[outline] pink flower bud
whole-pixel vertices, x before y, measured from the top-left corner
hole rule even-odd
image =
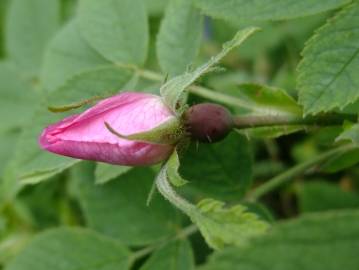
[[[160,97],[155,95],[145,93],[125,92],[101,101],[91,108],[80,114],[71,116],[55,124],[48,126],[42,133],[39,139],[39,143],[43,149],[57,154],[81,159],[99,161],[114,164],[134,166],[149,165],[157,163],[166,159],[172,153],[174,145],[154,144],[128,140],[117,137],[106,128],[105,122],[109,124],[115,130],[124,135],[129,135],[148,131],[175,117],[162,101]]]

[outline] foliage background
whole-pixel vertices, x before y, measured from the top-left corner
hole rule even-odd
[[[359,263],[357,253],[359,245],[359,167],[354,165],[359,161],[359,150],[354,147],[336,154],[299,174],[292,174],[286,183],[262,196],[259,201],[248,200],[252,191],[273,177],[313,159],[342,142],[335,141],[338,136],[358,144],[358,126],[354,123],[331,127],[274,127],[233,133],[221,143],[211,145],[193,144],[181,161],[180,174],[190,181],[180,192],[195,202],[207,196],[232,204],[243,203],[253,213],[272,224],[270,232],[246,244],[217,251],[211,250],[188,219],[157,193],[150,207],[146,207],[146,200],[159,167],[143,168],[116,167],[57,156],[41,151],[37,144],[37,137],[46,125],[64,117],[67,113],[51,114],[46,107],[78,106],[81,101],[98,95],[103,96],[114,94],[120,89],[134,89],[158,94],[166,76],[170,78],[193,69],[219,52],[223,43],[231,39],[238,30],[249,25],[259,26],[262,30],[226,56],[220,64],[226,69],[206,75],[196,83],[204,88],[190,90],[189,104],[207,101],[222,103],[238,114],[244,114],[243,101],[252,109],[273,114],[298,111],[298,99],[305,115],[332,111],[358,114],[359,80],[359,2],[350,0],[301,1],[131,0],[81,0],[81,4],[74,0],[0,0],[0,269],[12,270],[125,269],[157,270],[166,269],[332,269],[358,269]],[[268,85],[282,90],[266,89],[264,97],[252,94],[253,83]],[[238,86],[245,83],[251,86]]]

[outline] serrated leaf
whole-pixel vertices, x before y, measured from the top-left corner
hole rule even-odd
[[[38,75],[43,59],[44,50],[48,42],[60,25],[60,4],[58,0],[29,0],[25,1],[21,0],[13,0],[11,3],[7,18],[6,31],[6,46],[9,57],[14,60],[23,71],[31,76]]]
[[[32,113],[38,102],[39,97],[35,91],[31,88],[29,83],[23,80],[18,72],[7,62],[0,62],[0,132],[8,131],[12,129],[19,129],[30,120]]]
[[[350,141],[354,143],[355,145],[359,147],[359,124],[354,124],[349,128],[347,129],[336,138],[336,141],[340,141],[342,140],[346,141]]]
[[[169,244],[158,250],[154,252],[151,256],[139,270],[194,270],[195,268],[194,261],[194,257],[191,246],[189,241],[185,240],[180,240],[182,241],[177,241]]]
[[[353,114],[357,114],[358,116],[359,112],[359,100],[354,101],[356,102],[351,103],[347,106],[341,110],[344,113]]]
[[[76,181],[77,189],[77,196],[82,207],[87,225],[92,228],[111,237],[129,245],[136,246],[149,244],[163,239],[173,235],[178,227],[178,213],[164,199],[159,196],[154,197],[149,208],[146,204],[147,195],[151,188],[154,177],[153,171],[148,168],[134,168],[123,174],[114,180],[103,185],[95,185],[90,179],[81,177],[82,174],[81,167],[78,166],[73,168],[75,174],[71,180]],[[80,165],[84,167],[86,163]]]
[[[189,65],[192,64],[198,52],[202,34],[202,28],[203,18],[198,10],[193,5],[192,1],[184,0],[171,0],[165,12],[157,38],[157,54],[159,63],[163,72],[171,77],[185,72]]]
[[[101,269],[112,270],[120,270],[130,269],[131,263],[131,254],[129,250],[121,244],[103,236],[95,233],[89,230],[77,228],[60,228],[47,231],[39,234],[29,243],[21,253],[17,256],[6,266],[5,270],[61,270],[78,269],[97,270]]]
[[[81,37],[77,29],[76,18],[66,24],[56,35],[49,44],[46,50],[44,58],[44,63],[42,71],[42,81],[43,85],[46,90],[54,90],[65,84],[66,81],[75,75],[92,69],[110,65],[110,62],[106,60],[88,45],[86,41]]]
[[[299,101],[304,107],[304,114],[316,114],[322,112],[326,112],[338,108],[342,109],[359,98],[359,80],[357,74],[359,67],[359,22],[358,18],[359,10],[359,2],[355,2],[345,8],[331,19],[321,28],[314,35],[307,44],[303,52],[303,59],[298,67],[297,84],[299,95]]]
[[[113,66],[104,67],[81,73],[68,80],[65,85],[50,93],[48,97],[48,106],[51,111],[64,111],[80,107],[88,102],[92,103],[95,98],[99,99],[111,96],[119,92],[123,87],[131,78],[132,74],[129,70]]]
[[[337,8],[351,1],[348,0],[320,0],[322,1],[308,0],[297,1],[295,0],[279,0],[275,1],[267,0],[259,0],[255,1],[239,0],[224,1],[220,0],[196,0],[195,2],[200,9],[207,15],[217,18],[224,19],[239,23],[245,23],[265,21],[273,21],[291,19],[315,14]]]
[[[108,60],[117,63],[142,65],[146,59],[148,43],[148,25],[146,13],[146,8],[143,0],[81,0],[78,13],[79,17],[79,28],[84,37],[89,43],[95,49]]]
[[[241,84],[239,87],[237,96],[252,107],[253,107],[252,111],[249,111],[248,114],[255,115],[276,115],[274,116],[283,115],[293,115],[302,116],[302,110],[298,103],[287,93],[283,89],[257,84],[253,84],[247,83],[245,84]]]
[[[298,200],[298,204],[301,212],[317,212],[336,209],[351,208],[359,208],[359,195],[355,193],[350,191],[346,191],[340,188],[340,186],[330,183],[322,181],[316,181],[314,182],[302,183],[296,187],[296,191]]]
[[[223,141],[213,144],[200,144],[192,143],[188,150],[181,159],[180,174],[191,182],[188,188],[194,188],[196,192],[218,199],[225,200],[237,200],[241,198],[249,187],[252,179],[252,157],[251,148],[248,140],[243,135],[233,132]]]
[[[258,202],[243,202],[243,204],[247,209],[247,211],[255,214],[261,219],[271,224],[275,222],[275,218],[273,212],[271,211],[269,207],[262,203]]]
[[[104,184],[116,178],[130,170],[133,167],[125,166],[115,165],[103,163],[99,163],[96,165],[95,176],[95,183],[98,184]]]
[[[191,219],[199,228],[208,245],[214,249],[220,249],[228,245],[245,245],[250,238],[263,234],[268,229],[268,225],[266,222],[262,221],[254,214],[247,211],[245,206],[241,205],[236,205],[229,208],[224,208],[224,203],[222,202],[211,199],[204,199],[196,206],[180,196],[175,192],[170,183],[168,172],[168,163],[165,163],[156,178],[156,185],[160,193],[168,200],[191,218]]]
[[[354,211],[331,212],[319,214],[307,215],[291,221],[280,224],[274,227],[269,234],[255,240],[249,246],[241,248],[230,248],[213,254],[205,266],[198,268],[202,270],[237,270],[241,269],[254,270],[270,269],[283,270],[287,269],[296,270],[335,270],[339,269],[356,270],[359,263],[359,259],[357,255],[357,251],[359,247],[359,234],[358,230],[359,222],[359,211],[353,210]]]
[[[211,58],[208,62],[197,68],[192,72],[188,72],[181,75],[177,76],[170,80],[166,83],[160,88],[160,92],[168,106],[175,112],[181,113],[183,109],[185,103],[185,99],[184,90],[192,84],[203,75],[208,72],[212,71],[212,70],[217,63],[233,49],[239,46],[250,36],[259,29],[255,27],[250,27],[245,29],[244,29],[237,32],[233,39],[229,41],[224,44],[221,52],[217,55]]]
[[[269,227],[269,224],[259,219],[255,214],[248,212],[245,206],[239,204],[225,209],[223,202],[218,201],[211,199],[204,199],[197,205],[200,215],[195,215],[192,217],[193,221],[197,224],[202,234],[210,246],[216,249],[220,249],[227,245],[234,245],[239,246],[246,245],[248,240],[266,233]]]

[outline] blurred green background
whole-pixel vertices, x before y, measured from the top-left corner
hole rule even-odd
[[[77,72],[94,69],[107,61],[93,53],[72,26],[72,19],[76,16],[77,0],[48,1],[0,0],[0,253],[0,269],[35,235],[44,230],[60,226],[85,226],[121,242],[136,250],[170,236],[190,225],[190,221],[157,194],[149,209],[144,205],[158,167],[133,169],[78,161],[42,152],[37,145],[37,136],[45,125],[64,116],[63,114],[53,116],[47,109],[46,99],[51,91],[56,91]],[[191,145],[187,155],[182,158],[181,174],[192,182],[181,191],[194,200],[208,196],[231,203],[241,202],[246,191],[295,165],[312,158],[331,146],[336,136],[341,132],[340,127],[308,130],[273,138],[267,136],[249,137],[245,134],[233,133],[224,141],[215,145]],[[318,27],[324,24],[333,12],[327,13],[291,20],[256,24],[263,29],[243,45],[229,54],[221,64],[225,69],[202,78],[200,84],[215,91],[234,96],[239,83],[255,82],[283,88],[296,99],[295,72],[304,44]],[[320,167],[312,170],[262,198],[259,203],[248,203],[248,208],[270,222],[295,217],[303,213],[340,209],[358,208],[359,167],[354,165],[359,161],[359,150],[352,150],[344,155],[333,158]],[[193,66],[200,64],[219,52],[223,43],[231,39],[238,29],[246,25],[205,17],[203,24],[200,49]],[[156,53],[156,39],[168,0],[145,0],[149,21],[149,43],[148,56],[143,68],[163,77]],[[153,81],[146,77],[132,78],[125,84],[117,82],[115,74],[110,76],[110,85],[157,93],[162,81]],[[190,239],[194,255],[187,255],[199,264],[204,262],[210,251],[198,233],[194,233]],[[189,98],[190,105],[209,100],[192,94]],[[189,250],[189,242],[183,242],[178,249]],[[87,62],[77,58],[79,52],[83,54]],[[134,268],[141,268],[143,260],[136,263]],[[241,112],[237,108],[229,107],[234,112]]]

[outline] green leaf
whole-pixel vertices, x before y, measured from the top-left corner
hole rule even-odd
[[[79,29],[91,46],[107,59],[115,63],[134,64],[142,65],[146,59],[148,43],[148,25],[146,13],[146,8],[143,0],[81,0],[79,8]]]
[[[247,212],[248,211],[255,214],[261,219],[270,223],[271,224],[275,222],[275,220],[274,213],[270,210],[268,206],[264,205],[263,203],[257,202],[243,202],[243,205],[247,208]]]
[[[270,115],[284,119],[290,117],[299,119],[303,117],[301,108],[291,96],[282,89],[253,83],[243,83],[244,80],[250,80],[240,73],[226,74],[222,79],[212,84],[216,90],[210,92],[199,87],[194,88],[194,93],[231,107],[232,111],[240,117],[248,118],[253,117],[265,118]],[[303,129],[304,125],[291,125],[283,126],[283,125],[259,127],[252,127],[248,126],[249,127],[236,130],[248,137],[267,137],[271,138],[294,132]],[[247,123],[252,122],[247,119]]]
[[[301,212],[317,212],[329,210],[333,209],[354,208],[359,208],[359,194],[355,194],[354,192],[346,191],[342,190],[338,185],[333,184],[322,181],[318,181],[314,182],[303,183],[296,187],[296,192],[298,197],[298,201],[299,207]]]
[[[67,81],[66,84],[59,88],[55,91],[51,92],[48,98],[49,109],[52,111],[64,111],[80,107],[87,102],[91,102],[96,96],[98,99],[111,96],[115,94],[131,79],[132,73],[127,69],[111,66],[96,69],[78,74]]]
[[[257,215],[247,211],[245,206],[241,205],[236,205],[229,208],[224,208],[224,203],[222,202],[211,199],[203,199],[197,206],[178,195],[172,187],[169,181],[168,169],[169,163],[165,163],[156,178],[156,185],[160,193],[168,200],[191,218],[191,219],[198,227],[209,246],[215,249],[220,249],[227,245],[245,245],[249,239],[255,236],[261,235],[267,231],[268,227],[267,223],[258,219]]]
[[[0,265],[5,265],[16,255],[20,252],[30,239],[32,237],[28,234],[23,232],[16,231],[18,232],[9,233],[7,234],[2,232],[3,236],[0,243]],[[8,223],[8,220],[4,217],[0,217],[0,223]]]
[[[259,29],[255,27],[250,27],[243,30],[238,31],[232,40],[229,41],[224,44],[221,52],[217,55],[211,58],[208,62],[197,68],[192,72],[188,72],[181,75],[177,76],[170,80],[166,83],[160,88],[160,92],[168,106],[175,112],[182,112],[186,97],[185,98],[184,92],[187,88],[203,75],[213,70],[214,66],[225,56],[233,49],[239,46],[250,36]]]
[[[233,132],[223,141],[213,144],[201,144],[197,145],[193,143],[181,160],[180,172],[184,178],[192,182],[187,186],[195,189],[195,191],[218,199],[227,200],[237,200],[241,198],[249,187],[252,179],[252,157],[250,144],[244,136],[237,133]]]
[[[48,42],[60,25],[60,4],[58,0],[29,0],[25,1],[21,0],[12,0],[7,18],[6,41],[6,46],[9,57],[13,59],[19,66],[23,70],[30,75],[36,75],[39,73],[41,65],[42,65],[44,49]]]
[[[15,170],[11,168],[11,160],[6,162],[5,165],[3,173],[2,178],[0,178],[0,205],[4,206],[8,203],[13,201],[18,194],[22,189],[24,185],[15,177]]]
[[[359,163],[359,148],[355,148],[350,150],[349,150],[337,155],[337,156],[330,159],[325,163],[321,166],[321,170],[326,172],[333,173],[340,171],[353,166],[358,163]]]
[[[159,63],[163,72],[171,76],[180,74],[186,71],[190,64],[192,64],[199,50],[202,33],[202,27],[203,19],[200,13],[193,5],[192,1],[184,0],[171,0],[167,8],[163,19],[161,25],[159,33],[157,37],[157,54]]]
[[[289,269],[294,270],[336,270],[341,269],[352,270],[356,270],[359,263],[359,259],[357,255],[357,251],[359,247],[359,234],[358,230],[359,222],[359,211],[330,212],[323,214],[307,215],[291,221],[280,224],[273,228],[270,233],[252,242],[250,246],[239,248],[230,248],[213,254],[207,264],[199,268],[202,270],[237,270],[241,269],[252,270],[261,270],[269,268],[279,270],[285,270]]]
[[[351,103],[340,111],[344,112],[342,113],[355,114],[359,114],[359,100],[354,101],[356,102]]]
[[[110,65],[109,61],[106,60],[90,47],[84,39],[80,35],[77,29],[76,19],[66,24],[57,34],[51,42],[50,42],[45,54],[42,75],[42,80],[44,88],[48,90],[54,90],[61,86],[69,79],[75,75],[89,70]]]
[[[95,183],[98,184],[104,184],[111,180],[112,180],[132,169],[132,167],[126,166],[115,165],[103,163],[97,163],[95,173]]]
[[[0,62],[0,132],[7,131],[13,129],[20,128],[30,120],[34,108],[38,103],[38,97],[35,91],[30,87],[29,83],[23,80],[16,70],[12,68],[10,63],[4,62]]]
[[[88,226],[113,238],[117,239],[126,244],[139,246],[148,244],[162,240],[173,235],[178,227],[178,214],[161,196],[157,196],[152,200],[150,208],[146,206],[147,195],[151,188],[155,174],[148,168],[133,168],[116,179],[103,185],[96,185],[87,179],[81,179],[77,177],[73,179],[78,187],[78,197],[86,219]],[[77,166],[73,168],[77,170],[82,169]]]
[[[194,257],[191,245],[189,241],[185,240],[180,240],[182,241],[177,241],[169,244],[158,250],[154,252],[151,256],[139,270],[195,270],[194,261]]]
[[[222,202],[211,199],[204,199],[198,203],[197,207],[200,213],[193,216],[192,219],[198,226],[202,234],[210,246],[216,249],[220,249],[227,245],[234,245],[239,246],[246,245],[249,240],[250,239],[266,233],[269,227],[268,223],[258,219],[258,215],[248,212],[245,206],[239,204],[228,208]]]
[[[357,76],[357,71],[359,68],[359,22],[358,18],[359,8],[359,3],[356,1],[344,9],[327,22],[327,24],[320,28],[307,44],[303,52],[303,59],[298,67],[297,84],[299,95],[299,101],[304,107],[304,114],[316,114],[320,112],[326,112],[338,108],[342,109],[347,105],[355,101],[359,98],[359,80]]]
[[[342,140],[346,141],[350,141],[354,143],[355,145],[359,147],[359,124],[354,124],[349,128],[347,129],[336,138],[336,141],[340,141]]]
[[[305,127],[303,126],[298,125],[294,125],[292,126],[280,126],[262,127],[250,128],[246,129],[238,130],[239,133],[244,135],[248,138],[264,138],[271,139],[279,137],[286,135],[305,129]]]
[[[10,131],[6,132],[0,132],[0,150],[1,148],[0,155],[0,178],[2,178],[3,172],[5,167],[11,156],[17,140],[19,136],[19,132],[13,131]]]
[[[129,250],[121,244],[103,236],[88,230],[77,228],[78,229],[63,228],[51,230],[41,233],[34,238],[20,254],[13,259],[4,270],[60,270],[81,269],[92,270],[104,269],[109,270],[130,269],[131,263],[131,254]]]
[[[286,91],[282,89],[258,84],[253,84],[247,83],[239,85],[238,93],[236,94],[241,100],[249,105],[250,111],[246,114],[255,115],[293,115],[302,116],[302,109],[297,103]]]
[[[283,89],[269,86],[252,83],[244,83],[235,88],[237,90],[230,93],[242,104],[239,115],[246,114],[244,115],[265,116],[271,115],[276,116],[302,116],[302,109],[292,97]],[[304,128],[304,126],[297,125],[293,126],[281,126],[261,127],[237,130],[248,137],[273,138],[292,133],[300,130]]]
[[[218,0],[195,0],[197,6],[207,15],[217,18],[224,19],[239,23],[246,23],[264,21],[273,21],[291,19],[310,15],[326,11],[337,8],[351,1],[348,0],[321,0],[323,1],[305,0],[300,1],[292,0],[279,0],[275,1],[267,0],[259,0],[255,1],[239,0],[226,1]]]

